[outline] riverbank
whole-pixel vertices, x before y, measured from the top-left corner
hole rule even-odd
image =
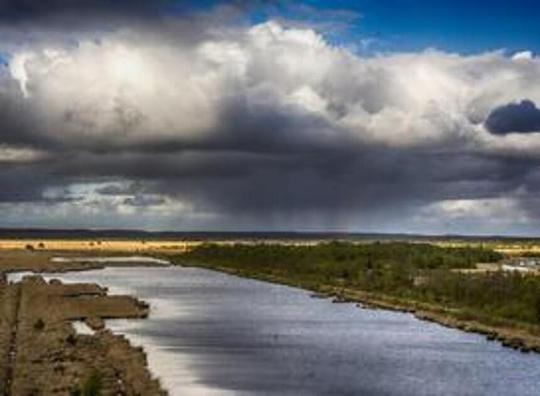
[[[418,319],[437,323],[450,328],[455,328],[467,332],[482,334],[489,340],[499,341],[504,346],[525,352],[533,352],[540,353],[540,335],[533,334],[539,330],[525,325],[521,327],[488,325],[475,320],[464,319],[459,317],[462,313],[458,311],[453,311],[442,306],[436,306],[415,301],[399,299],[389,296],[379,295],[351,289],[339,288],[327,285],[321,285],[315,286],[293,281],[290,279],[262,274],[256,274],[229,268],[209,265],[197,264],[196,267],[204,268],[218,271],[233,275],[296,287],[312,291],[314,298],[332,298],[335,303],[357,303],[362,308],[374,308],[411,313]],[[185,266],[193,266],[193,263],[179,263]]]
[[[376,291],[368,291],[354,285],[351,276],[363,276],[364,270],[358,262],[346,265],[340,255],[354,254],[337,249],[338,261],[332,262],[328,256],[337,253],[330,250],[334,247],[322,248],[319,254],[325,259],[322,264],[307,250],[296,247],[294,251],[280,252],[280,248],[265,246],[258,251],[248,247],[227,248],[213,246],[196,249],[190,253],[173,257],[176,263],[183,265],[194,266],[225,272],[230,274],[298,287],[313,291],[315,296],[333,298],[335,302],[355,302],[364,307],[369,307],[408,312],[420,319],[435,322],[448,327],[485,335],[487,339],[499,341],[505,346],[525,352],[540,352],[540,326],[522,321],[505,318],[471,309],[465,305],[433,303]],[[383,269],[379,269],[386,281],[392,276],[410,283],[402,287],[404,294],[408,293],[414,295],[412,291],[419,287],[426,288],[427,276],[421,276],[421,286],[414,285],[419,277],[413,278],[407,274],[396,274],[387,269],[393,265],[386,256]],[[459,276],[458,280],[467,280],[475,276],[479,279],[490,279],[485,275],[452,274],[451,269],[439,270],[438,277],[444,280],[446,276]],[[371,266],[364,272],[373,279],[372,273],[378,269],[372,254],[368,260]],[[284,264],[280,264],[281,253],[289,253],[297,259],[290,259]],[[272,255],[274,263],[264,261],[263,256]],[[471,286],[464,283],[454,286],[466,290]],[[516,276],[509,281],[522,281]],[[495,278],[499,283],[506,278]],[[500,283],[493,286],[500,287]]]

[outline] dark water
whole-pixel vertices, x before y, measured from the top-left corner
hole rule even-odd
[[[59,275],[66,281],[94,281],[110,287],[112,292],[133,293],[151,303],[152,311],[149,320],[113,321],[109,324],[114,330],[126,334],[134,343],[143,345],[149,354],[151,368],[173,395],[245,395],[540,395],[540,356],[512,351],[478,336],[420,321],[408,314],[356,308],[353,304],[333,304],[329,301],[310,298],[309,293],[297,289],[234,277],[210,271],[190,268],[111,268],[103,270]]]

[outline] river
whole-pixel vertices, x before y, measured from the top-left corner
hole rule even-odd
[[[311,298],[309,291],[242,278],[202,269],[175,267],[135,267],[131,268],[115,268],[50,275],[68,282],[95,282],[108,287],[112,293],[132,294],[152,304],[149,319],[108,321],[108,326],[115,332],[125,334],[134,344],[143,346],[148,353],[150,368],[172,395],[456,395],[540,395],[540,355],[525,354],[506,348],[481,336],[443,327],[437,324],[421,321],[406,313],[357,308],[354,304],[333,304],[330,300]]]

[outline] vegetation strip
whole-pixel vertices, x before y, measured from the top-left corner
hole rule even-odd
[[[498,339],[505,345],[527,352],[532,350],[540,353],[540,277],[522,273],[497,271],[483,273],[456,271],[475,268],[477,263],[496,262],[503,258],[502,254],[480,247],[440,247],[426,244],[396,243],[355,244],[334,242],[314,246],[252,245],[234,245],[228,246],[209,244],[202,245],[184,254],[173,256],[176,263],[205,267],[239,275],[292,285],[336,297],[336,301],[354,301],[371,306],[411,312],[421,319],[434,321],[444,325],[484,334],[490,339]]]

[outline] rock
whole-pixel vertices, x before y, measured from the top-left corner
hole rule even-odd
[[[329,295],[322,293],[313,293],[309,296],[312,298],[320,299],[324,299],[329,298]]]
[[[525,345],[521,347],[520,350],[523,353],[529,353],[531,352],[531,348],[529,348],[529,347]]]
[[[92,318],[87,318],[85,319],[85,323],[93,330],[97,331],[101,330],[105,328],[105,324],[103,320],[103,319],[96,317],[90,317]]]

